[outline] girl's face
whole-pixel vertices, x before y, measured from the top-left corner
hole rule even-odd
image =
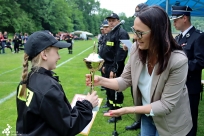
[[[135,18],[133,29],[135,30],[133,30],[135,35],[135,39],[136,37],[138,47],[142,50],[146,50],[149,49],[150,40],[150,36],[151,32],[150,28],[146,25],[137,17],[136,16],[136,20]]]
[[[42,61],[42,65],[45,69],[50,70],[52,70],[56,68],[57,63],[60,58],[59,54],[58,53],[59,48],[55,47],[51,47],[50,49],[46,51],[47,50],[42,51],[41,53]]]

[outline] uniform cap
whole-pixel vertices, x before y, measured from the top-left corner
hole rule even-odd
[[[103,29],[103,24],[100,25],[100,30]]]
[[[49,31],[37,31],[30,35],[26,43],[25,44],[25,49],[24,47],[25,53],[29,56],[28,60],[32,60],[35,57],[42,51],[48,47],[51,46],[61,48],[66,48],[72,45],[70,43],[62,42],[59,41],[54,38],[55,37],[51,35]]]
[[[109,26],[108,22],[109,21],[105,20],[103,22],[103,27],[108,26]]]
[[[135,9],[135,12],[133,16],[131,17],[136,17],[138,15],[139,11],[143,9],[144,8],[148,7],[148,5],[144,3],[141,3],[136,6],[136,8],[137,6],[139,10],[137,12]]]
[[[187,6],[172,6],[171,11],[172,11],[172,15],[170,19],[172,20],[180,18],[184,15],[189,16],[190,16],[190,12],[193,10],[189,7]]]
[[[112,13],[107,17],[105,18],[107,19],[111,18],[120,20],[118,15],[116,13]]]

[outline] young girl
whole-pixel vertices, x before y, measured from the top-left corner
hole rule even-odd
[[[93,93],[86,96],[85,100],[81,101],[77,101],[76,106],[72,108],[66,97],[62,87],[57,76],[54,76],[55,73],[51,71],[56,68],[57,61],[61,58],[58,53],[59,48],[66,48],[70,46],[70,44],[63,42],[58,41],[51,35],[46,31],[39,31],[32,34],[29,38],[25,45],[25,50],[23,66],[22,80],[19,85],[17,89],[17,110],[18,114],[16,126],[17,134],[21,135],[40,136],[74,136],[82,131],[88,124],[92,118],[92,108],[98,105],[98,97],[95,91]],[[28,61],[31,61],[32,67],[30,72],[28,72]]]

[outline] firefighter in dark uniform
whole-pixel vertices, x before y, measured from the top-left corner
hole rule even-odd
[[[103,23],[100,25],[100,34],[98,38],[98,43],[97,52],[99,55],[100,48],[102,47],[103,43],[104,36]],[[104,76],[104,72],[103,74],[102,69],[99,69],[100,73],[101,71],[101,76],[105,77]],[[101,86],[101,91],[107,90],[105,88],[105,87]],[[102,108],[106,108],[105,104],[103,107],[102,105]]]
[[[100,26],[100,34],[98,38],[98,42],[97,53],[99,54],[100,47],[102,46],[102,41],[104,36],[103,25],[102,23]]]
[[[129,35],[128,34],[124,29],[120,27],[120,20],[118,15],[114,13],[113,13],[105,19],[109,20],[108,21],[109,26],[111,29],[111,31],[107,34],[106,38],[106,42],[105,46],[102,47],[99,54],[105,61],[104,66],[105,70],[104,68],[105,75],[107,78],[111,78],[118,77],[120,76],[124,68],[125,64],[125,60],[128,52],[123,50],[122,44],[121,44],[120,40],[129,39]],[[122,92],[119,92],[113,91],[108,88],[107,89],[107,97],[109,101],[110,105],[110,108],[108,109],[118,109],[122,107],[123,99],[124,101],[124,96]],[[109,119],[108,123],[114,123],[114,122],[122,119],[120,115],[119,117]]]
[[[103,27],[103,34],[100,40],[100,49],[104,48],[104,46],[106,46],[107,35],[110,31],[111,29],[110,28],[107,20],[104,20],[102,25]],[[109,108],[110,106],[108,95],[109,90],[108,92],[105,87],[101,87],[104,88],[106,91],[106,96],[107,94],[106,102],[104,106],[101,107],[103,108]],[[105,65],[103,65],[101,69],[101,74],[103,77],[107,77],[105,75]],[[100,51],[100,54],[102,54],[102,51]],[[107,112],[106,110],[105,112]]]
[[[98,97],[94,91],[91,95],[87,95],[85,99],[81,101],[77,101],[75,106],[72,108],[67,98],[58,78],[52,71],[57,62],[52,60],[59,60],[58,49],[61,48],[66,48],[70,46],[70,44],[63,42],[57,41],[53,36],[48,33],[44,31],[38,31],[31,35],[26,43],[25,48],[23,67],[22,80],[19,85],[17,89],[17,94],[16,98],[17,106],[17,116],[16,127],[17,135],[42,136],[74,136],[82,131],[90,122],[92,118],[93,113],[92,112],[93,108],[98,104]],[[28,75],[28,61],[32,61],[32,66],[31,70]],[[50,63],[53,63],[52,67]],[[49,60],[49,62],[46,61]]]
[[[99,51],[102,46],[104,43],[105,35],[103,26],[104,22],[100,25],[100,37],[98,39],[98,45],[97,52],[99,55]],[[107,90],[105,88],[105,87],[101,86],[101,91]],[[104,78],[104,74],[100,68],[101,74]],[[103,108],[105,108],[104,105]]]
[[[188,72],[186,84],[188,89],[189,95],[190,104],[191,112],[193,123],[193,127],[187,136],[196,136],[197,130],[198,109],[200,97],[200,92],[202,91],[201,82],[202,70],[204,67],[204,35],[201,31],[196,29],[195,27],[191,25],[190,17],[190,13],[192,10],[190,7],[186,6],[172,6],[172,17],[171,17],[174,22],[174,25],[176,29],[181,31],[181,33],[177,36],[175,38],[179,45],[181,45],[188,58]]]
[[[71,54],[73,53],[72,49],[73,47],[72,43],[73,37],[71,34],[67,33],[66,37],[65,35],[65,40],[66,42],[71,44],[70,48],[69,46],[68,49],[68,53]]]

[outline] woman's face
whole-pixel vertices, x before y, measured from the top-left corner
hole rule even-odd
[[[134,22],[134,26],[133,26],[135,33],[136,36],[134,37],[136,38],[138,47],[142,50],[146,50],[149,49],[150,40],[150,36],[151,32],[150,28],[143,23],[137,16]]]

